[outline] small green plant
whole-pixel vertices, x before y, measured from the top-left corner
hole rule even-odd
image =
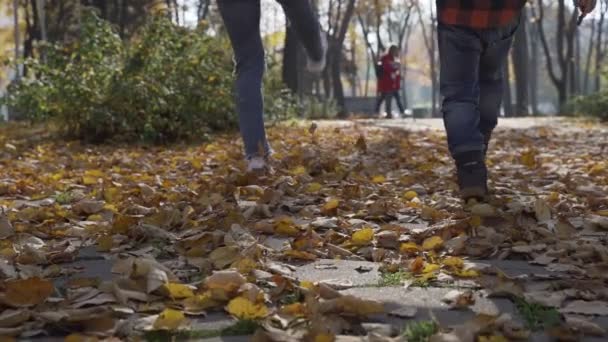
[[[522,298],[518,298],[516,301],[516,305],[519,313],[524,320],[528,329],[536,331],[554,327],[560,324],[560,313],[554,308],[548,307],[538,304],[529,302]]]
[[[63,205],[68,204],[72,202],[74,197],[72,193],[68,191],[69,192],[64,192],[60,193],[55,196],[55,199],[57,203]]]
[[[411,274],[407,272],[403,271],[392,272],[385,272],[381,274],[381,277],[378,283],[378,286],[383,287],[398,286],[402,285],[404,281],[412,278]]]
[[[403,331],[402,336],[406,338],[408,342],[425,342],[429,340],[429,338],[438,332],[438,326],[436,322],[432,321],[419,321],[408,324]]]
[[[392,272],[385,272],[381,274],[381,278],[378,282],[377,286],[382,287],[389,287],[400,286],[406,281],[411,281],[410,286],[414,287],[418,287],[425,288],[429,286],[430,282],[433,278],[429,277],[416,277],[409,272],[403,271]]]
[[[233,325],[222,329],[212,330],[201,330],[185,331],[174,333],[166,331],[153,331],[149,332],[144,335],[145,340],[149,342],[160,342],[178,340],[176,341],[187,340],[197,340],[225,336],[244,336],[253,334],[259,326],[257,322],[249,320],[239,320]]]

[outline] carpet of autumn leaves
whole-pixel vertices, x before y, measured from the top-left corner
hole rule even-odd
[[[491,296],[502,296],[555,308],[561,316],[552,333],[571,338],[605,334],[605,328],[593,322],[593,317],[608,316],[608,139],[605,128],[591,126],[569,130],[562,126],[498,131],[490,151],[492,199],[487,203],[462,203],[457,196],[452,164],[441,132],[342,126],[275,126],[268,131],[275,151],[274,175],[257,179],[245,174],[240,145],[235,135],[220,136],[210,143],[191,146],[94,146],[46,138],[44,130],[4,127],[0,131],[0,206],[0,335],[13,338],[58,334],[74,341],[133,337],[152,330],[187,330],[190,319],[204,319],[205,313],[220,309],[241,320],[256,320],[260,327],[253,338],[259,341],[313,341],[360,340],[358,326],[367,316],[384,313],[383,304],[340,293],[335,286],[293,278],[293,267],[319,259],[365,260],[380,263],[384,273],[400,272],[426,286],[467,281]],[[482,315],[457,327],[441,327],[432,341],[455,341],[527,339],[530,331],[502,314]],[[71,264],[81,249],[92,246],[112,263],[113,279],[83,278]],[[510,278],[495,267],[482,267],[472,261],[481,259],[522,260],[545,267],[554,277]],[[465,290],[451,298],[456,308],[472,305],[471,293]],[[405,337],[370,335],[364,338],[376,341],[402,341]]]

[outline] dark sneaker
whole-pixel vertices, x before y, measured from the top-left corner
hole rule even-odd
[[[475,151],[471,152],[468,152],[455,156],[456,161],[458,181],[461,196],[465,201],[473,198],[480,200],[484,200],[488,193],[487,181],[488,179],[488,172],[484,160],[484,153],[481,151]]]

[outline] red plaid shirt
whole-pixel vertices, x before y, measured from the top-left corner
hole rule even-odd
[[[495,28],[508,25],[514,20],[526,3],[526,0],[437,0],[438,16],[439,22],[444,24],[462,26],[477,29]]]

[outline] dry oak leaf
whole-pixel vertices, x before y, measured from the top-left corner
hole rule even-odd
[[[6,283],[6,292],[5,290],[3,301],[7,304],[14,307],[28,307],[40,304],[46,301],[47,298],[53,293],[54,289],[52,282],[36,277],[26,279],[24,280],[14,280]]]
[[[354,316],[365,316],[373,314],[379,314],[384,312],[384,308],[383,304],[375,301],[361,299],[351,295],[347,295],[322,302],[319,305],[319,312],[325,314],[333,313],[338,314]]]

